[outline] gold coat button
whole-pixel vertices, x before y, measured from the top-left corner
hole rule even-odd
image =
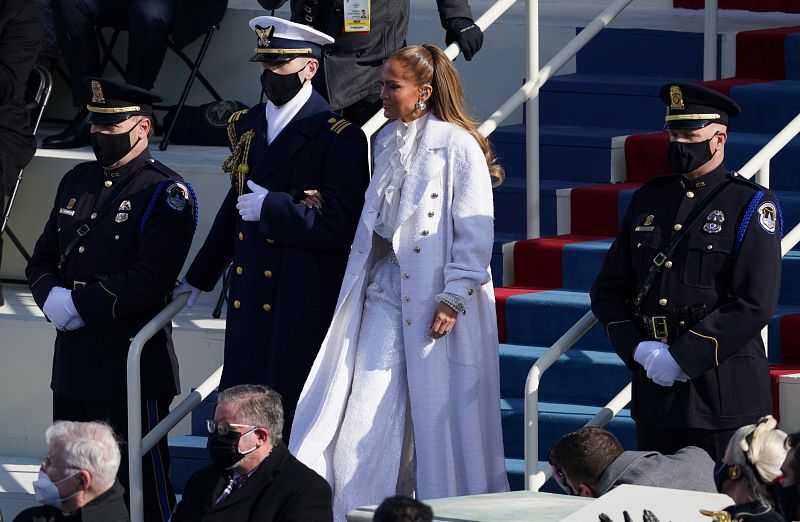
[[[120,238],[120,236],[119,235],[115,235],[114,238],[115,240],[119,240]]]
[[[680,224],[675,224],[673,228],[674,228],[675,231],[680,231],[682,227],[682,225]]]
[[[238,234],[238,238],[240,241],[244,239],[244,236],[242,232],[239,232]]]
[[[270,270],[265,270],[264,273],[265,278],[271,278],[273,274],[272,273]]]
[[[414,250],[414,252],[419,253],[421,252],[421,248],[419,247],[415,247]]]
[[[243,273],[243,267],[239,266],[237,268],[236,266],[236,271],[237,275],[242,275]]]
[[[239,309],[241,305],[241,302],[239,300],[235,300],[233,303],[234,308]]]
[[[271,309],[271,305],[269,304],[264,304],[262,307],[264,311],[269,312]]]
[[[424,230],[420,233],[424,236],[425,236],[429,235],[429,231],[428,230]]]
[[[406,326],[410,326],[411,324],[411,320],[407,319],[405,321]]]
[[[94,220],[95,218],[96,220],[97,214],[98,213],[93,213],[90,215],[90,219]]]
[[[272,239],[268,239],[270,238],[266,239],[266,241],[268,244],[272,244],[276,242]]]
[[[113,184],[113,182],[109,180],[107,180],[104,182],[104,186],[107,188],[110,188]]]
[[[85,249],[85,247],[84,246],[80,246],[78,250],[79,253],[84,253]]]
[[[684,327],[686,323],[684,322],[686,321],[679,321],[679,323],[678,323],[680,327]]]
[[[686,197],[691,199],[692,198],[696,195],[691,191],[689,191],[686,193]]]
[[[666,261],[664,264],[665,268],[671,268],[673,266],[673,262],[671,261]]]
[[[659,301],[659,305],[664,306],[666,306],[668,304],[668,300],[664,298],[661,298]]]
[[[713,245],[712,244],[708,244],[707,246],[707,250],[711,250],[713,249]]]

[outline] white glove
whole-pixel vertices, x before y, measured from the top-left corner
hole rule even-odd
[[[184,293],[191,293],[187,301],[187,308],[192,308],[197,300],[198,297],[202,291],[188,283],[186,279],[184,278],[179,285],[173,292],[174,296]]]
[[[247,186],[253,192],[248,194],[244,194],[238,197],[236,208],[239,210],[240,215],[244,221],[259,221],[260,219],[262,205],[265,198],[269,192],[269,190],[251,181],[247,181]]]
[[[72,319],[62,328],[66,331],[70,331],[78,329],[84,327],[85,323],[80,316],[77,316]]]
[[[642,341],[637,346],[634,352],[634,360],[646,368],[647,368],[652,357],[661,349],[668,349],[670,346],[658,341]]]
[[[688,381],[688,376],[677,363],[667,348],[658,350],[649,360],[648,364],[645,368],[647,372],[647,376],[657,384],[667,387],[672,386],[676,380],[683,382]]]
[[[79,316],[72,299],[71,291],[65,288],[56,286],[51,289],[43,307],[43,312],[55,325],[58,330],[65,330],[65,326],[73,319]]]

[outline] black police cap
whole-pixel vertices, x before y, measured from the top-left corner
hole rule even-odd
[[[680,83],[670,83],[660,88],[659,96],[667,107],[664,129],[669,130],[686,130],[702,128],[713,123],[728,125],[729,119],[739,115],[741,110],[738,104],[731,98],[717,91],[700,85]]]
[[[163,100],[160,96],[147,90],[135,86],[95,77],[83,77],[83,84],[91,91],[91,98],[87,105],[90,115],[89,122],[96,124],[109,124],[118,123],[136,115],[151,116],[153,111],[153,104]]]

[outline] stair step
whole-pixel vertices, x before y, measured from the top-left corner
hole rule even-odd
[[[565,434],[576,430],[584,426],[596,413],[600,411],[602,407],[543,402],[539,402],[539,440],[538,449],[540,458],[545,459],[551,447]],[[501,418],[502,422],[505,454],[506,458],[524,458],[524,400],[520,398],[506,398],[501,400]],[[629,410],[623,409],[605,428],[615,434],[624,448],[635,448],[636,444],[634,423],[630,416]]]
[[[776,134],[800,112],[800,81],[790,80],[780,80],[732,88],[730,95],[741,105],[742,113],[733,122],[733,133],[740,131],[749,132],[762,132],[770,134]],[[780,103],[774,102],[781,99]]]
[[[539,393],[540,400],[555,403],[568,403],[592,406],[603,406],[631,381],[631,373],[615,353],[574,348],[563,355],[545,373],[540,384]],[[500,353],[501,397],[524,397],[526,379],[530,369],[537,360],[548,351],[550,347],[541,347],[506,344],[500,344]]]
[[[168,436],[169,451],[171,460],[170,471],[170,479],[174,488],[176,493],[183,493],[185,485],[191,475],[196,471],[212,463],[211,462],[206,448],[207,444],[207,436],[191,435],[184,436]]]

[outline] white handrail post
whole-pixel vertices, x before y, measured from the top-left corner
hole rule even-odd
[[[766,188],[769,188],[770,180],[770,162],[766,161],[756,173],[755,178],[756,183]]]
[[[531,239],[540,237],[539,167],[539,103],[538,96],[539,88],[537,87],[532,96],[527,99],[525,106],[526,130],[526,195],[527,217],[527,238]],[[526,81],[536,81],[539,74],[539,24],[538,20],[539,4],[538,0],[526,0],[527,33],[527,60]]]
[[[706,81],[717,79],[717,36],[718,0],[705,0],[704,35],[704,51],[703,74],[703,80]]]

